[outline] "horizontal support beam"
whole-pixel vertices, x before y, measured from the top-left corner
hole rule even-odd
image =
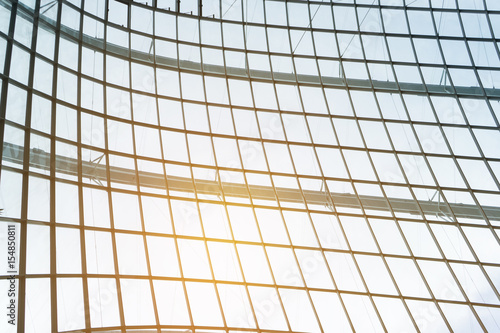
[[[358,197],[354,194],[308,190],[301,191],[297,189],[252,185],[233,183],[204,180],[173,176],[167,176],[157,173],[142,171],[137,172],[139,179],[137,179],[135,170],[121,167],[109,166],[110,182],[136,186],[137,185],[158,189],[168,189],[172,191],[197,193],[201,195],[213,195],[238,198],[252,198],[256,200],[268,200],[273,201],[277,199],[283,202],[296,203],[303,203],[304,199],[309,204],[331,207],[360,209],[360,203],[365,210],[390,211],[391,207],[393,212],[420,215],[420,208],[425,215],[436,215],[451,218],[451,214],[447,205],[442,202],[393,198],[362,195]],[[82,177],[98,182],[108,182],[106,165],[82,160]],[[485,219],[476,205],[450,203],[449,205],[454,215],[458,218]],[[78,159],[56,155],[55,172],[76,176],[78,175]],[[23,164],[24,148],[11,143],[4,143],[3,150],[3,161],[19,164]],[[30,166],[44,170],[50,170],[50,154],[40,149],[32,148],[30,152]],[[483,210],[489,219],[500,220],[500,207],[482,206]]]
[[[346,88],[395,92],[400,92],[423,94],[429,93],[433,94],[469,96],[474,97],[484,96],[496,98],[500,98],[500,89],[486,88],[484,90],[479,87],[469,86],[457,86],[429,84],[420,84],[405,82],[400,82],[325,76],[321,76],[321,81],[317,75],[309,75],[258,70],[251,70],[239,67],[227,67],[216,65],[199,63],[156,55],[155,60],[153,54],[131,49],[107,42],[100,38],[95,38],[65,26],[61,25],[60,29],[65,34],[78,40],[81,38],[83,44],[102,51],[106,50],[107,54],[114,54],[126,58],[136,59],[143,62],[149,62],[153,67],[153,59],[157,65],[181,71],[186,70],[209,74],[247,78],[267,80],[287,84],[300,84],[324,86],[326,88],[342,89]],[[31,21],[33,10],[19,2],[19,14]],[[44,17],[39,19],[55,27],[55,22],[48,18]],[[40,23],[40,27],[46,29],[46,25]]]

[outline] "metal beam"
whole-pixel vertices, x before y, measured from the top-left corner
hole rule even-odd
[[[273,80],[279,83],[303,84],[345,89],[347,86],[351,89],[374,90],[392,92],[404,92],[411,93],[453,95],[477,97],[486,95],[487,97],[500,98],[500,89],[485,88],[470,86],[458,86],[427,84],[420,84],[404,82],[384,81],[377,80],[322,76],[321,83],[316,75],[307,75],[291,73],[285,73],[257,70],[248,70],[248,68],[230,67],[199,63],[156,55],[156,65],[182,71],[183,69],[203,73],[210,73],[218,75],[240,77],[267,80]],[[83,45],[103,51],[106,49],[106,54],[113,54],[128,59],[134,59],[152,64],[152,54],[131,49],[107,42],[100,38],[88,36],[66,26],[61,25],[60,30],[63,34],[73,37],[75,41],[81,40]],[[33,10],[20,3],[18,14],[29,20],[33,20]],[[44,16],[38,19],[47,23],[38,25],[44,29],[48,29],[47,25],[55,27],[55,21]],[[6,6],[1,0],[0,5]]]
[[[193,188],[193,182],[190,178],[173,176],[166,176],[166,182],[163,174],[143,171],[138,171],[139,182],[141,186],[159,189],[168,188],[173,191],[186,192],[192,192],[196,190],[198,194],[209,195],[219,195],[223,193],[227,197],[248,198],[249,194],[253,199],[264,200],[274,200],[278,199],[285,202],[302,203],[304,199],[299,189],[276,188],[277,198],[275,196],[273,188],[267,186],[249,185],[250,194],[245,184],[222,182],[222,189],[217,181],[195,179]],[[333,205],[346,208],[360,208],[360,202],[366,210],[388,211],[389,207],[386,199],[382,197],[362,195],[358,198],[355,194],[330,192],[330,196],[323,191],[303,190],[306,203],[311,204],[329,206]],[[113,166],[109,166],[110,176],[109,181],[129,185],[136,185],[136,170]],[[97,181],[106,182],[106,166],[98,163],[82,161],[82,177]],[[485,219],[476,205],[450,203],[449,206],[457,218]],[[77,176],[78,172],[78,159],[56,155],[55,161],[55,171],[61,173]],[[420,215],[419,208],[414,200],[394,198],[389,198],[391,207],[395,212],[416,215]],[[33,147],[30,151],[30,166],[45,170],[50,170],[50,153]],[[439,202],[419,200],[418,204],[425,215],[451,216],[446,205]],[[3,160],[18,164],[23,164],[24,147],[9,143],[4,143]],[[500,220],[500,207],[482,206],[483,211],[491,219]]]

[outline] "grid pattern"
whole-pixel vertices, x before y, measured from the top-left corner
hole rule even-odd
[[[379,332],[500,332],[500,114],[499,69],[500,2],[490,0],[351,0],[342,1],[220,0],[197,1],[151,0],[142,3],[124,0],[20,1],[0,0],[0,113],[2,222],[17,224],[19,239],[18,332],[85,331],[238,332]]]

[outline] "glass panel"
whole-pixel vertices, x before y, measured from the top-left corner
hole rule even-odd
[[[230,332],[239,330],[285,332],[389,331],[466,332],[498,330],[500,259],[500,131],[500,77],[497,39],[500,32],[500,7],[494,0],[350,0],[327,2],[248,0],[244,1],[146,0],[141,2],[107,0],[83,1],[20,0],[16,2],[0,1],[0,140],[3,144],[0,168],[0,222],[18,225],[13,256],[23,280],[14,279],[16,296],[3,295],[17,304],[22,325],[0,324],[0,331],[150,331],[154,330]],[[0,247],[13,247],[12,233],[0,233]],[[2,285],[9,289],[10,280],[3,279]]]

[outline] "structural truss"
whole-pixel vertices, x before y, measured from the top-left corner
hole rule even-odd
[[[500,2],[493,0],[142,0],[0,0],[0,254],[0,308],[16,305],[0,316],[0,332],[163,332],[219,333],[242,332],[500,332]]]

